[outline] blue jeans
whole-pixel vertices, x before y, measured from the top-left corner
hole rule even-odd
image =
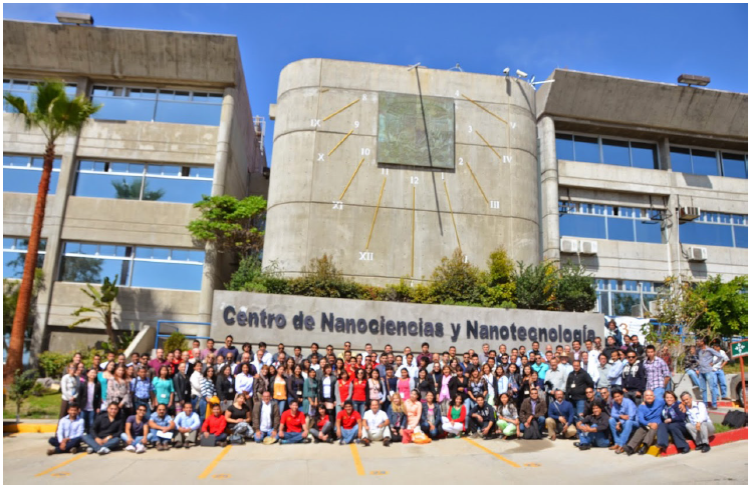
[[[265,430],[258,430],[260,431],[260,435],[254,434],[254,438],[256,443],[261,443],[264,439],[266,436],[270,437],[273,431],[274,430],[263,431]],[[278,439],[278,433],[274,438]],[[287,436],[286,434],[285,437]]]
[[[579,431],[579,438],[580,444],[585,445],[589,445],[597,447],[607,447],[610,445],[610,441],[607,432],[603,431],[598,431],[594,433],[586,433]]]
[[[137,437],[133,437],[133,441],[131,444],[132,446],[136,446],[137,444],[142,443],[143,436],[135,436]],[[121,438],[127,447],[128,443],[127,440],[128,438],[126,433],[121,433]]]
[[[665,388],[654,388],[653,391],[656,400],[657,399],[664,399],[664,395],[666,390]]]
[[[206,416],[206,411],[208,403],[204,397],[200,397],[199,404],[198,413],[201,420],[205,420]],[[152,438],[150,437],[151,433],[149,433],[149,439]]]
[[[575,411],[575,415],[574,418],[577,422],[580,418],[580,413],[583,413],[585,409],[586,405],[586,400],[578,400],[576,401],[572,401],[572,404],[574,404]]]
[[[687,373],[694,385],[698,387],[701,387],[701,382],[698,377],[696,372],[693,370],[689,370]]]
[[[83,443],[84,442],[95,451],[98,452],[101,448],[105,447],[111,450],[113,450],[119,446],[121,439],[118,437],[114,437],[112,438],[102,445],[96,442],[95,437],[89,434],[85,434],[82,438]]]
[[[282,444],[288,444],[301,443],[303,439],[302,432],[284,432],[284,438],[280,438]]]
[[[96,416],[96,412],[94,410],[88,411],[84,410],[83,412],[82,410],[82,419],[84,419],[85,427],[85,431],[88,433],[92,426],[94,422]]]
[[[365,401],[353,401],[353,404],[354,410],[358,412],[362,416],[367,409]]]
[[[477,404],[468,397],[464,402],[463,404],[465,408],[466,412],[466,414],[464,424],[464,430],[468,429],[470,414],[471,409],[474,408]]]
[[[276,401],[280,415],[286,410],[287,405],[287,401],[283,400],[276,400]]]
[[[609,422],[611,430],[615,444],[621,447],[625,447],[630,437],[632,431],[636,425],[635,421],[629,420],[619,420],[621,424],[622,428],[620,432],[616,430],[617,419],[611,417]]]
[[[148,442],[171,443],[171,441],[166,439],[158,438],[157,435],[158,431],[154,430],[150,430],[148,434],[147,439]]]
[[[435,439],[441,435],[442,431],[440,421],[438,424],[434,425],[434,429],[431,430],[428,423],[421,423],[421,427],[422,431],[432,439]]]
[[[82,439],[81,437],[72,438],[67,442],[65,450],[61,450],[59,442],[55,435],[48,440],[49,444],[55,448],[55,453],[59,454],[60,453],[69,453],[72,448],[78,449]]]
[[[342,440],[343,444],[349,444],[356,440],[358,433],[358,429],[356,426],[350,429],[341,428],[342,436]]]
[[[719,395],[716,376],[714,372],[710,372],[706,373],[700,373],[699,377],[703,400],[706,405],[708,402],[707,381],[711,390],[712,396],[712,401],[711,405],[716,406]]]
[[[671,436],[675,445],[678,450],[682,450],[689,447],[685,437],[689,435],[684,423],[677,423],[673,422],[669,423],[662,423],[658,425],[656,446],[663,448],[668,448],[669,435]]]
[[[542,432],[543,428],[544,430],[546,425],[545,422],[546,417],[543,416],[536,418],[538,425],[538,429]],[[526,420],[520,420],[519,429],[519,431],[523,433],[525,429],[525,424]],[[534,417],[533,420],[534,422]]]
[[[149,400],[144,400],[136,398],[134,401],[134,405],[133,407],[134,411],[136,411],[138,407],[142,405],[146,407],[147,412],[146,415],[146,420],[150,417],[152,413],[150,405]]]
[[[721,397],[727,397],[727,386],[724,371],[721,369],[715,372],[716,382],[718,384],[719,390],[721,394]]]

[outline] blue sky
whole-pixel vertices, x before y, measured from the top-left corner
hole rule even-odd
[[[419,62],[430,68],[447,69],[459,62],[464,71],[499,74],[506,65],[545,79],[556,67],[648,80],[674,83],[681,72],[712,77],[710,88],[748,93],[748,5],[740,4],[599,5],[595,4],[460,5],[446,4],[286,5],[192,4],[5,4],[3,18],[52,22],[56,11],[91,12],[98,26],[107,26],[235,34],[239,40],[253,113],[265,116],[275,99],[279,73],[286,64],[302,58],[319,57],[404,65]],[[268,124],[266,142],[270,154],[273,123]]]

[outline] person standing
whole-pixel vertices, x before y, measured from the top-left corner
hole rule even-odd
[[[713,371],[716,378],[715,380],[719,388],[721,399],[729,400],[728,396],[727,385],[724,370],[723,370],[729,360],[729,359],[725,351],[723,351],[719,342],[715,342],[712,347],[720,356],[714,358],[713,365]]]
[[[79,415],[79,407],[74,403],[69,403],[67,411],[67,415],[59,420],[55,436],[51,437],[47,442],[53,447],[47,450],[47,455],[66,453],[77,454],[82,439],[84,430],[84,421]]]
[[[594,389],[594,383],[591,377],[581,366],[581,360],[574,360],[573,365],[573,370],[568,376],[566,384],[566,391],[568,399],[574,407],[575,418],[579,420],[580,414],[584,412],[587,397],[586,396],[587,389]]]
[[[174,402],[174,385],[172,380],[169,376],[169,368],[166,366],[161,366],[158,372],[158,376],[151,381],[154,388],[155,403],[156,405],[163,404],[167,407],[168,412],[172,410]]]
[[[644,369],[646,372],[646,389],[653,391],[655,398],[662,399],[671,379],[670,371],[664,360],[656,356],[656,350],[653,345],[649,345],[645,348],[646,358],[643,362]]]
[[[87,381],[79,387],[79,400],[80,404],[78,408],[82,409],[81,415],[85,424],[85,431],[88,432],[93,424],[95,417],[99,413],[102,401],[101,396],[101,392],[97,380],[97,376],[98,372],[95,368],[91,368],[87,373]]]
[[[303,384],[303,399],[302,410],[305,415],[311,417],[317,413],[318,409],[317,409],[319,402],[319,383],[317,379],[317,371],[311,368],[308,372]]]
[[[717,409],[717,401],[719,397],[719,392],[713,367],[714,359],[723,357],[713,349],[708,347],[703,337],[696,340],[697,346],[697,353],[699,365],[699,378],[702,392],[703,402],[712,409]],[[711,389],[712,401],[711,406],[708,402],[708,389]]]
[[[120,413],[125,416],[129,415],[132,408],[132,398],[130,388],[130,384],[125,378],[125,367],[119,364],[115,369],[112,379],[107,382],[107,403],[117,402]]]
[[[139,405],[136,409],[135,414],[128,417],[125,422],[124,431],[121,435],[121,438],[125,444],[125,450],[139,454],[145,452],[144,442],[148,435],[147,409],[145,405]]]
[[[77,365],[71,362],[66,369],[67,373],[62,378],[60,384],[62,402],[61,402],[59,418],[62,418],[68,415],[68,404],[77,404],[78,393],[80,385],[80,381],[76,374]]]
[[[380,402],[376,399],[370,400],[370,409],[365,413],[361,427],[361,431],[360,440],[364,446],[369,446],[371,441],[383,441],[383,446],[388,447],[391,441],[391,435],[389,427],[389,418],[387,414],[380,409]]]
[[[221,355],[227,359],[227,354],[231,353],[233,359],[239,359],[240,357],[239,353],[237,349],[233,344],[233,335],[227,335],[224,346],[218,350],[217,355]]]
[[[211,403],[211,399],[216,396],[215,377],[215,371],[213,366],[209,366],[206,370],[204,377],[201,379],[199,413],[204,413],[203,415],[208,417],[207,408]],[[221,413],[221,406],[220,411]]]
[[[643,367],[642,362],[637,359],[637,353],[633,351],[628,351],[626,356],[627,362],[624,366],[622,374],[622,383],[624,394],[628,397],[636,404],[640,404],[644,390],[646,389],[647,379],[646,371]]]

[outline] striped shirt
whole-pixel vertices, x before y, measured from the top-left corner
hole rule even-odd
[[[204,378],[201,381],[201,397],[205,398],[208,397],[213,397],[216,393],[216,389],[214,383],[210,379]]]

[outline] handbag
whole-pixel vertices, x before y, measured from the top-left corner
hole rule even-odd
[[[529,427],[525,428],[523,435],[523,439],[528,440],[536,440],[543,439],[536,421],[531,422]]]
[[[425,434],[421,432],[419,432],[415,430],[415,431],[412,436],[412,442],[416,444],[427,444],[431,443],[432,440]]]

